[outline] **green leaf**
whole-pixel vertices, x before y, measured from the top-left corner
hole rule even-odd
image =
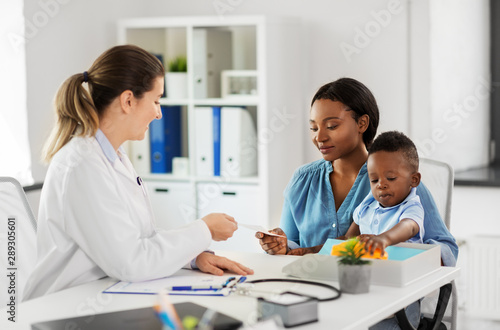
[[[338,261],[340,264],[353,265],[359,265],[370,264],[370,261],[362,259],[361,258],[363,254],[364,250],[364,244],[360,242],[357,238],[353,238],[346,241],[343,250],[339,251],[341,255]]]
[[[187,72],[187,60],[185,56],[177,56],[175,59],[169,62],[169,72]]]

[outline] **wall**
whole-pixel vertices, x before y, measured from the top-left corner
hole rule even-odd
[[[28,128],[27,121],[28,116],[26,104],[26,87],[25,49],[21,39],[24,34],[23,9],[23,0],[0,2],[0,71],[2,75],[0,82],[0,96],[2,103],[0,110],[0,140],[2,144],[0,156],[0,175],[15,177],[24,185],[32,185],[31,162],[29,152]]]
[[[27,58],[29,124],[34,176],[36,181],[43,180],[46,168],[39,160],[42,145],[48,135],[54,120],[52,101],[58,87],[69,75],[84,71],[101,52],[116,43],[116,19],[130,17],[193,15],[219,15],[223,20],[226,15],[247,15],[260,14],[300,16],[303,23],[300,37],[306,58],[302,67],[297,69],[297,79],[303,80],[304,92],[304,138],[308,136],[308,118],[309,100],[318,87],[325,83],[343,76],[351,76],[364,82],[376,95],[382,110],[381,130],[396,129],[406,130],[408,124],[407,83],[406,11],[402,5],[395,15],[391,14],[386,18],[385,27],[378,24],[375,18],[380,11],[387,11],[388,2],[383,0],[332,1],[328,0],[316,0],[305,2],[300,0],[252,1],[173,1],[167,0],[125,1],[115,2],[91,0],[87,1],[51,0],[30,1],[25,0],[25,16],[35,29],[26,44]],[[308,141],[305,145],[305,162],[320,158],[319,154]],[[344,43],[356,48],[356,53],[343,52],[340,46]],[[374,30],[368,32],[373,37],[368,37],[364,31],[370,27]]]
[[[321,157],[309,141],[307,123],[310,98],[322,84],[343,76],[350,76],[363,82],[372,90],[377,99],[381,112],[379,132],[396,129],[407,133],[417,142],[422,155],[447,160],[457,169],[477,166],[487,161],[488,119],[488,91],[484,92],[483,80],[488,81],[488,0],[433,1],[391,0],[313,0],[305,2],[301,0],[253,0],[175,1],[171,0],[119,1],[25,0],[25,14],[27,22],[27,67],[29,124],[34,176],[37,181],[43,180],[46,168],[39,162],[41,147],[53,123],[52,99],[58,87],[69,75],[84,71],[101,52],[116,43],[116,19],[131,17],[195,15],[218,15],[222,20],[229,15],[247,15],[260,14],[298,16],[302,21],[302,30],[299,36],[304,52],[304,64],[297,69],[296,78],[303,80],[304,118],[304,163]],[[462,105],[462,112],[456,109]]]
[[[434,139],[435,149],[431,150],[427,149],[429,157],[442,160],[451,163],[456,170],[472,168],[488,164],[489,160],[488,146],[490,138],[489,119],[490,103],[490,75],[489,46],[490,42],[489,25],[489,1],[465,0],[443,0],[432,1],[430,14],[431,20],[430,38],[431,106],[432,115],[431,119],[432,135],[439,132],[440,138]]]
[[[472,187],[454,186],[451,219],[451,230],[457,239],[466,239],[475,236],[496,236],[500,238],[500,214],[495,206],[500,200],[500,188],[486,187]]]

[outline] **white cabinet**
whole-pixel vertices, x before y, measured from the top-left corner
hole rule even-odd
[[[188,182],[174,182],[163,180],[152,180],[148,179],[144,181],[146,185],[152,206],[156,222],[159,227],[166,229],[176,228],[187,224],[196,219],[196,192],[192,184]]]
[[[263,210],[261,205],[259,205],[259,187],[255,185],[200,183],[197,188],[197,201],[200,214],[206,214],[214,212],[228,214],[234,217],[236,221],[240,223],[261,225],[267,227],[267,222],[263,214]],[[229,240],[220,242],[213,242],[210,248],[214,250],[234,250],[254,252],[262,251],[259,245],[258,240],[254,238],[254,232],[245,228],[239,228]]]
[[[266,227],[276,227],[279,223],[284,189],[293,172],[302,162],[302,142],[308,127],[304,114],[307,110],[307,101],[302,99],[303,92],[299,72],[304,66],[300,59],[301,48],[298,42],[299,22],[295,19],[259,16],[195,17],[127,18],[118,22],[118,36],[120,44],[135,44],[153,53],[162,59],[167,71],[169,62],[181,54],[187,58],[187,98],[177,99],[168,97],[168,87],[165,96],[159,102],[166,107],[181,107],[181,115],[174,126],[180,130],[181,140],[177,155],[187,160],[189,172],[181,177],[173,173],[151,173],[151,168],[147,166],[148,157],[136,157],[143,162],[137,169],[150,186],[152,205],[157,219],[167,227],[201,217],[212,211],[224,212],[236,217],[237,221],[260,224]],[[203,124],[195,120],[196,109],[208,106],[214,110],[223,109],[220,114],[234,109],[245,112],[245,116],[233,116],[250,118],[254,129],[245,134],[254,141],[241,146],[245,150],[234,157],[226,157],[226,164],[236,159],[243,170],[252,161],[256,162],[249,171],[236,171],[229,176],[225,170],[197,174],[197,154],[204,154],[195,149],[201,145],[214,155],[214,167],[221,166],[221,148],[217,149],[211,138],[204,138]],[[203,189],[210,185],[231,187],[238,194],[218,194],[212,197],[208,204],[203,204]],[[206,126],[220,128],[220,145],[224,143],[224,131],[229,127],[245,126],[220,117],[219,121],[207,119]],[[245,249],[255,244],[257,240],[248,241],[254,234],[241,228],[237,234],[249,236],[231,240]],[[149,142],[130,143],[132,155],[148,153]],[[185,218],[177,205],[186,205],[194,210],[189,217]],[[174,184],[172,190],[162,193],[160,186]],[[179,189],[181,182],[192,189],[197,198],[192,197],[193,191]],[[230,144],[232,148],[240,142],[232,140]],[[230,81],[222,82],[223,77],[229,77]],[[220,91],[223,84],[226,92]]]

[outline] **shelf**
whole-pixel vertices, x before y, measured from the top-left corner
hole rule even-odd
[[[164,98],[160,98],[160,105],[176,105],[187,106],[189,101],[186,99],[176,99]]]
[[[259,178],[257,177],[229,177],[231,178],[225,177],[199,177],[194,180],[198,183],[209,183],[214,182],[212,183],[233,184],[259,184]]]
[[[217,105],[224,106],[258,106],[259,101],[257,97],[236,97],[232,98],[218,98],[196,99],[193,101],[195,105],[208,106],[219,106]]]
[[[191,177],[183,176],[178,176],[170,174],[151,173],[149,174],[143,174],[142,177],[143,180],[159,180],[163,181],[180,182],[189,182],[193,179]]]
[[[491,164],[491,165],[479,168],[471,169],[463,171],[459,171],[455,173],[454,180],[454,186],[471,186],[494,187],[500,187],[500,164]]]
[[[254,176],[252,177],[195,177],[185,177],[177,176],[170,174],[155,174],[146,174],[142,176],[142,179],[149,181],[161,181],[172,182],[211,183],[234,184],[250,184],[255,185],[259,184],[259,178]]]
[[[267,227],[277,226],[281,210],[283,191],[294,170],[303,163],[301,148],[287,153],[286,145],[301,145],[302,124],[299,119],[302,109],[300,81],[296,79],[296,70],[302,63],[300,59],[301,49],[296,37],[301,23],[295,19],[254,16],[208,17],[168,17],[125,19],[118,23],[119,44],[136,44],[160,58],[166,67],[170,61],[178,56],[187,56],[187,91],[175,98],[171,87],[165,86],[167,97],[159,99],[162,107],[181,107],[180,122],[175,109],[170,113],[165,110],[163,117],[164,135],[160,129],[150,129],[144,140],[129,142],[127,152],[136,170],[147,183],[154,213],[169,228],[179,224],[178,219],[188,222],[212,212],[226,212],[243,222],[251,223],[258,220]],[[164,157],[174,166],[174,157],[184,157],[184,161],[175,164],[182,170],[172,173],[150,173],[152,161],[159,163]],[[159,137],[168,136],[180,126],[181,153],[178,152],[178,141],[170,139],[169,146],[175,146],[175,153],[162,147]],[[228,162],[241,163],[240,169],[228,171]],[[208,166],[216,157],[220,157],[219,168]],[[252,176],[228,177],[227,173]],[[286,109],[284,116],[275,107]],[[212,176],[219,172],[224,176]]]
[[[231,98],[215,98],[199,99],[195,99],[192,101],[195,106],[258,106],[259,102],[258,97],[233,97]],[[178,99],[160,98],[160,105],[176,105],[187,106],[190,100],[186,99]]]

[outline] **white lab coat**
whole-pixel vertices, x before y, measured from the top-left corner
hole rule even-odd
[[[49,167],[42,191],[38,221],[37,246],[38,254],[36,266],[28,281],[25,291],[24,300],[33,298],[108,276],[125,281],[140,281],[164,277],[172,274],[187,264],[210,245],[212,235],[203,220],[198,220],[182,228],[167,231],[155,227],[154,218],[146,191],[137,182],[137,175],[126,155],[122,155],[122,162],[118,157],[113,164],[107,159],[95,137],[75,137],[55,155]]]

